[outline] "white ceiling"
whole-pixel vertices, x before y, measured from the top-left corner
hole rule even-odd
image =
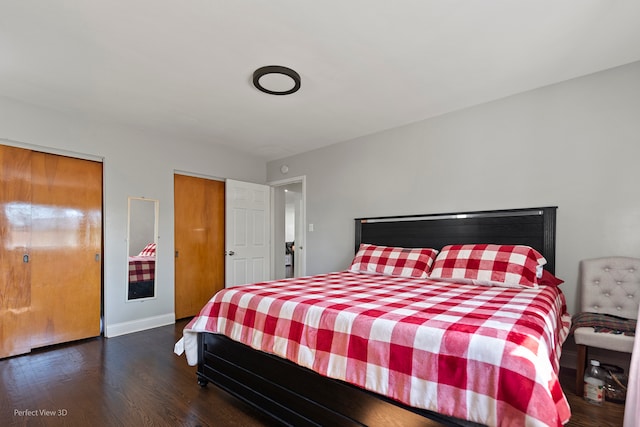
[[[587,74],[640,60],[640,0],[56,0],[0,0],[0,95],[87,118],[130,125],[173,137],[227,145],[273,160]],[[258,91],[251,84],[252,72],[260,66],[277,64],[292,67],[302,76],[302,90],[290,96],[272,96]]]

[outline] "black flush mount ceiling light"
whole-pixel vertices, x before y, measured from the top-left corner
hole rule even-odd
[[[295,71],[289,68],[282,66],[271,65],[258,68],[253,74],[253,83],[256,88],[265,93],[275,95],[285,95],[292,94],[299,90],[301,83],[300,75]]]

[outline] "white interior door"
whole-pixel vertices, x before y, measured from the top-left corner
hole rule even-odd
[[[270,276],[270,186],[231,180],[227,180],[225,192],[226,196],[226,235],[225,286],[229,287],[268,280]]]

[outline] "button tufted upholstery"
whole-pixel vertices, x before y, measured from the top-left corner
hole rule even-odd
[[[640,300],[640,259],[624,257],[608,257],[587,260],[583,260],[580,264],[581,288],[582,295],[581,306],[582,311],[612,315],[636,320],[638,312],[638,304]]]
[[[637,319],[640,300],[640,259],[627,257],[606,257],[584,260],[580,264],[581,310],[585,312],[605,314],[631,319]],[[631,353],[634,342],[634,337],[605,333],[596,333],[592,327],[580,327],[573,332],[578,351],[578,357],[576,373],[576,393],[581,396],[583,392],[583,379],[588,347],[596,347],[616,351]]]

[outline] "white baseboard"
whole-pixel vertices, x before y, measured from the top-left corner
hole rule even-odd
[[[104,337],[110,338],[131,333],[168,325],[175,323],[175,314],[172,313],[126,322],[110,325],[105,325]]]

